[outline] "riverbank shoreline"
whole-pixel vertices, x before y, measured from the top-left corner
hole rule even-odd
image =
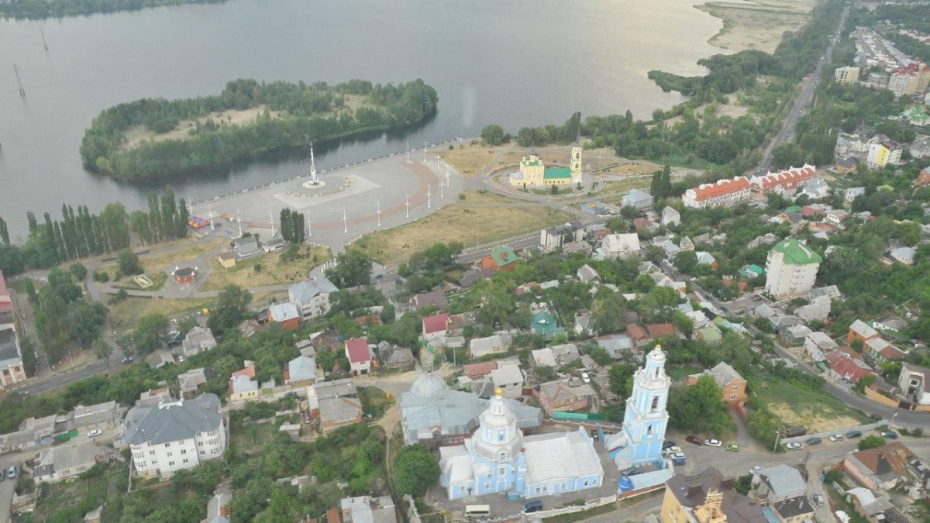
[[[743,50],[752,49],[773,53],[781,41],[785,32],[797,30],[808,20],[811,11],[817,2],[810,0],[760,0],[745,3],[725,2],[708,2],[694,7],[722,20],[723,26],[717,33],[707,40],[708,44],[729,52],[738,52]]]

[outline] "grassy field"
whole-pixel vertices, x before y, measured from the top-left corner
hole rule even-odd
[[[161,244],[153,247],[157,252],[144,253],[139,255],[140,262],[146,273],[153,277],[152,273],[161,270],[171,265],[203,256],[228,243],[227,239],[217,239],[201,243],[195,243],[193,237]],[[119,269],[115,262],[102,266],[98,270],[106,272],[112,277]]]
[[[703,368],[688,364],[681,365],[671,365],[666,367],[666,373],[674,380],[679,380],[689,375],[702,372]]]
[[[780,418],[785,426],[805,425],[811,433],[828,431],[833,429],[847,427],[870,421],[858,412],[851,409],[837,398],[820,389],[812,389],[787,380],[775,378],[768,378],[754,383],[752,389],[768,406],[771,412]]]
[[[384,264],[392,264],[407,260],[412,253],[440,241],[459,241],[468,246],[477,243],[484,244],[571,220],[572,216],[565,212],[539,206],[532,206],[490,193],[467,191],[463,200],[407,225],[366,235],[354,245],[372,258]]]
[[[116,332],[135,328],[139,318],[152,313],[161,313],[168,318],[172,318],[207,307],[212,307],[216,299],[162,299],[135,297],[131,296],[116,304],[109,304],[111,326]]]
[[[796,1],[780,0],[760,0],[753,2],[740,3],[722,2],[711,2],[697,7],[713,16],[723,20],[723,28],[707,42],[712,45],[734,51],[754,49],[772,53],[781,41],[785,31],[795,30],[804,24],[814,3],[807,0]]]
[[[37,502],[35,511],[32,513],[30,521],[75,521],[69,518],[52,519],[55,514],[65,513],[76,516],[76,520],[81,520],[85,512],[95,509],[101,501],[117,495],[126,488],[128,473],[127,465],[114,461],[107,464],[99,474],[83,474],[76,480],[72,482],[64,481],[47,485],[38,490],[46,492]]]
[[[328,248],[305,245],[300,247],[298,258],[291,261],[280,261],[282,251],[265,254],[240,261],[235,267],[229,269],[222,267],[216,259],[210,258],[211,274],[201,286],[201,290],[220,290],[228,285],[233,284],[248,288],[291,283],[305,279],[312,268],[329,260],[331,256]]]

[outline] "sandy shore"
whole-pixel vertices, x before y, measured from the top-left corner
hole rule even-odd
[[[736,52],[747,49],[755,49],[772,53],[780,42],[785,31],[793,31],[805,23],[814,4],[813,0],[759,0],[740,2],[710,2],[696,7],[723,20],[725,26],[707,42],[724,50]]]

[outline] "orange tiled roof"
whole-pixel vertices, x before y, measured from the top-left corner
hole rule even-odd
[[[702,201],[720,197],[725,195],[742,191],[750,188],[750,184],[748,179],[744,177],[736,177],[732,179],[721,180],[712,184],[702,184],[695,188],[689,189],[695,193],[694,201]]]

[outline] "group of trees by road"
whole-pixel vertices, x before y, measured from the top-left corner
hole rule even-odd
[[[148,197],[148,212],[138,211],[128,214],[122,203],[114,202],[106,205],[99,214],[92,214],[86,206],[78,206],[77,211],[70,205],[62,205],[61,219],[53,219],[47,211],[43,216],[43,221],[39,221],[33,212],[27,212],[29,233],[23,246],[11,243],[5,221],[0,217],[0,270],[8,277],[16,275],[29,268],[49,268],[62,262],[110,253],[121,252],[131,248],[133,232],[139,243],[146,245],[183,238],[188,232],[188,209],[183,199],[176,199],[172,190],[169,186],[161,197],[151,192]],[[126,274],[138,274],[141,270],[121,273]]]
[[[0,2],[0,17],[27,19],[59,18],[67,16],[86,15],[96,13],[108,13],[120,11],[140,10],[145,8],[192,3],[219,3],[225,0],[77,0],[73,1],[65,0],[54,0],[38,2],[30,0],[11,0],[7,2]]]
[[[306,234],[306,220],[304,214],[288,208],[283,208],[280,213],[280,227],[281,237],[290,244],[303,244]]]
[[[248,78],[229,82],[220,95],[179,100],[144,99],[111,107],[100,114],[85,133],[80,150],[82,161],[89,170],[125,177],[140,177],[182,172],[227,164],[283,148],[308,145],[316,141],[344,137],[364,131],[379,130],[418,123],[434,113],[438,102],[437,91],[420,80],[399,84],[374,85],[370,82],[357,80],[332,86],[322,82],[312,84],[283,82],[263,83]],[[162,140],[147,140],[132,146],[127,146],[126,132],[139,126],[159,135],[174,130],[184,122],[187,136]],[[254,122],[234,125],[215,115],[227,111],[237,111],[260,108]]]

